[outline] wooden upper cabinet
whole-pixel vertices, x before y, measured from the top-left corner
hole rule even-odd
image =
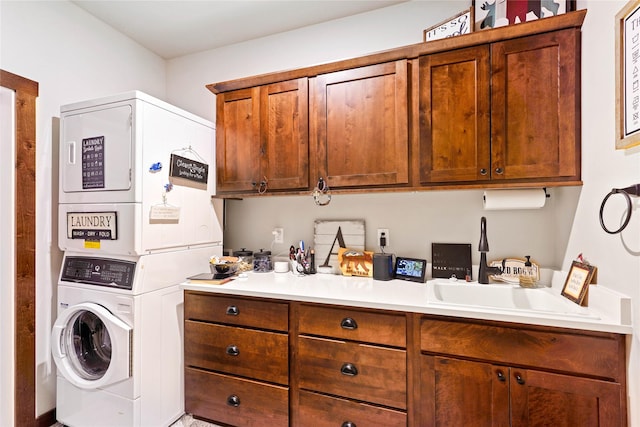
[[[309,186],[309,169],[308,162],[309,154],[308,131],[308,78],[303,78],[294,80],[267,85],[261,89],[261,110],[262,162],[261,167],[262,175],[261,179],[267,179],[267,190],[305,189]]]
[[[490,128],[489,47],[484,45],[420,57],[419,62],[419,115],[420,131],[419,158],[420,184],[445,182],[480,181],[489,179],[490,157]]]
[[[580,180],[580,34],[578,28],[559,31],[494,43],[491,48],[492,73],[491,82],[491,151],[492,165],[491,178],[495,180],[546,179]]]
[[[251,192],[277,190],[304,189],[309,187],[308,156],[308,78],[302,78],[293,80],[217,94],[217,191],[222,192]]]
[[[260,135],[259,88],[251,88],[217,94],[216,156],[217,172],[217,191],[253,191],[260,172],[260,154],[261,146]]]
[[[321,177],[326,180],[330,188],[359,188],[373,186],[408,185],[408,111],[407,60],[399,60],[392,62],[362,67],[319,75],[315,79],[314,90],[312,94],[312,105],[315,121],[312,120],[312,145],[315,149],[315,162],[316,180]]]

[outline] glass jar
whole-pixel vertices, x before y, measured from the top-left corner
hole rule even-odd
[[[253,260],[253,268],[254,272],[268,272],[272,271],[271,251],[266,251],[261,249],[261,250],[254,253]]]
[[[241,250],[237,250],[233,252],[233,256],[237,257],[239,262],[244,262],[250,265],[251,266],[253,262],[253,252],[250,250],[245,249],[247,248],[242,248]]]

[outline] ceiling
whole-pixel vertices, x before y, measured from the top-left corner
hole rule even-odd
[[[262,0],[150,0],[146,1],[134,0],[115,1],[109,0],[72,0],[72,2],[89,13],[165,59],[170,59],[287,31],[382,8],[403,2],[408,0],[292,0],[284,1]]]

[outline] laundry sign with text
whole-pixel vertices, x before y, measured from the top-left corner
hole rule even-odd
[[[175,154],[171,154],[170,170],[169,173],[170,182],[175,185],[179,185],[206,190],[208,179],[208,170],[209,166],[205,163],[184,157]]]
[[[67,237],[71,239],[100,240],[117,240],[117,216],[115,211],[110,211],[106,212],[67,212]]]

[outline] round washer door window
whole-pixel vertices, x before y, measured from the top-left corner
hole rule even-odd
[[[63,344],[66,348],[64,349],[69,358],[75,372],[82,378],[89,380],[96,380],[103,377],[107,371],[111,362],[112,347],[110,334],[102,320],[93,312],[85,310],[81,310],[73,315],[64,333]]]
[[[131,346],[132,328],[101,305],[93,303],[82,303],[70,307],[60,314],[54,325],[52,332],[51,345],[52,354],[60,373],[70,382],[79,387],[87,389],[94,389],[121,381],[131,376]]]

